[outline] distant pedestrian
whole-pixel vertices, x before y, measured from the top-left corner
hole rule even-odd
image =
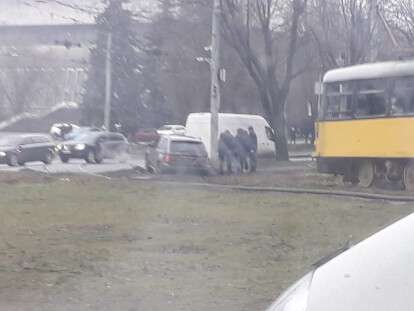
[[[296,127],[293,126],[289,128],[289,133],[291,144],[296,144],[296,140],[297,132]]]
[[[250,164],[250,171],[252,172],[256,171],[257,165],[257,157],[258,143],[257,136],[252,126],[249,126],[248,131],[249,136],[250,138],[250,142],[251,146],[249,154]]]

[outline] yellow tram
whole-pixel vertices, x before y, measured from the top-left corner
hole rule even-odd
[[[323,92],[316,129],[316,153],[318,172],[344,175],[344,180],[359,184],[364,187],[370,187],[376,178],[384,178],[393,182],[403,182],[407,190],[414,190],[414,61],[396,61],[389,62],[365,64],[331,70],[326,73],[323,79]]]

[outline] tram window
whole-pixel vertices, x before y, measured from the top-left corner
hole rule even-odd
[[[325,117],[328,119],[337,119],[339,115],[339,96],[330,96],[326,98],[326,108]]]
[[[374,116],[385,115],[386,111],[387,103],[385,91],[386,87],[386,80],[365,80],[363,81],[359,81],[357,85],[357,89],[355,113],[356,117],[367,117]]]
[[[326,85],[325,110],[325,118],[333,120],[338,119],[348,119],[352,117],[352,87],[351,83],[347,82],[339,82],[335,83],[330,83]]]
[[[391,97],[391,112],[393,115],[410,114],[414,114],[414,78],[408,77],[410,78],[403,78],[396,80],[395,85],[393,93]]]
[[[385,94],[384,93],[380,94],[359,94],[357,95],[355,115],[362,117],[371,116],[384,115],[386,112],[386,103]]]
[[[391,114],[394,115],[402,115],[406,113],[407,111],[406,104],[402,98],[400,97],[402,96],[392,96],[391,99]]]
[[[353,96],[350,95],[346,96],[331,96],[327,98],[327,115],[326,113],[327,118],[332,119],[348,119],[352,117],[352,97]]]

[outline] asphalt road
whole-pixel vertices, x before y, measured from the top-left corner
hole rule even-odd
[[[108,172],[120,171],[139,166],[144,167],[144,157],[137,155],[130,155],[128,158],[122,161],[109,159],[105,159],[101,164],[87,164],[84,160],[72,159],[67,163],[62,163],[59,159],[55,159],[50,165],[46,165],[40,162],[35,162],[27,163],[23,166],[17,167],[10,167],[7,165],[0,165],[0,171],[6,171],[17,172],[27,168],[35,171],[53,173],[73,173],[96,174],[100,174]]]
[[[84,160],[76,159],[72,159],[67,163],[62,163],[57,157],[50,165],[46,165],[41,162],[33,162],[27,163],[23,166],[15,167],[10,167],[7,165],[0,164],[0,172],[18,172],[25,169],[28,169],[41,172],[56,174],[60,173],[91,174],[101,174],[109,172],[113,172],[131,169],[138,166],[145,167],[144,152],[135,152],[134,154],[130,154],[126,159],[120,160],[105,159],[101,164],[87,164]],[[311,156],[301,155],[302,156],[290,158],[291,162],[312,162]],[[259,170],[269,170],[269,168],[259,168]]]

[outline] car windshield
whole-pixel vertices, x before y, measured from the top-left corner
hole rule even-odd
[[[306,272],[315,270],[313,282],[302,282],[270,311],[414,310],[407,302],[414,291],[414,256],[403,256],[402,263],[382,266],[376,281],[366,268],[380,263],[362,256],[349,269],[346,259],[336,273],[324,271],[331,280],[318,285],[320,271],[340,254],[337,250],[365,239],[383,226],[414,212],[414,0],[0,0],[0,311],[121,310],[216,311],[265,310],[281,292]],[[406,248],[414,248],[412,234],[406,233]],[[383,302],[382,308],[375,308],[370,298]],[[392,242],[386,258],[396,254]],[[339,301],[326,294],[329,290],[337,294]],[[405,275],[393,273],[397,265]],[[387,294],[401,294],[400,300]]]
[[[172,140],[170,149],[172,154],[179,154],[197,156],[207,156],[204,146],[201,142],[181,141],[173,141]]]

